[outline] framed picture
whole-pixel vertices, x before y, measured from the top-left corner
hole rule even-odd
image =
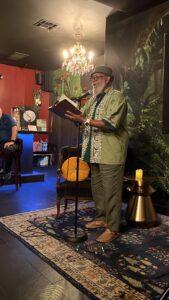
[[[36,123],[38,116],[38,107],[36,106],[22,106],[24,107],[20,107],[20,125],[22,130],[28,130],[28,125],[35,125],[36,127]]]
[[[37,130],[40,131],[47,131],[47,123],[46,119],[37,119]]]

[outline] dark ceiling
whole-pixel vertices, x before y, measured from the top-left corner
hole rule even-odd
[[[109,6],[110,6],[116,11],[121,11],[129,13],[129,12],[134,13],[139,12],[146,9],[150,8],[158,4],[160,4],[164,2],[166,2],[166,0],[94,0]]]
[[[87,50],[93,50],[96,57],[102,56],[104,52],[105,29],[106,19],[108,15],[122,11],[125,13],[134,13],[148,8],[166,1],[158,0],[90,0],[22,0],[2,0],[0,11],[0,63],[41,70],[52,70],[61,67],[63,58],[61,53],[65,49],[69,49],[76,41],[77,32],[80,32],[81,41]],[[35,26],[39,21],[41,21],[41,26]]]

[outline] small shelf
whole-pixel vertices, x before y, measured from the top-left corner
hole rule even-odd
[[[48,134],[48,131],[35,131],[23,130],[19,130],[18,133],[29,134]]]
[[[48,151],[44,152],[45,151],[35,151],[37,152],[33,152],[33,157],[46,157],[47,155],[48,159],[48,165],[51,166],[52,164],[52,153]]]
[[[36,154],[45,154],[43,155],[48,154],[53,154],[49,151],[35,151],[34,150],[33,155]]]

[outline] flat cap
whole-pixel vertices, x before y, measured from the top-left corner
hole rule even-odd
[[[100,73],[113,78],[114,77],[112,71],[113,70],[109,67],[105,66],[98,66],[98,68],[97,66],[91,74],[91,76],[96,73]]]

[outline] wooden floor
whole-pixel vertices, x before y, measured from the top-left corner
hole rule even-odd
[[[83,294],[48,265],[4,229],[0,227],[0,299],[3,300],[78,300],[86,300],[90,298]],[[15,190],[15,185],[0,186],[0,216],[12,215],[18,213],[37,210],[55,206],[56,202],[56,193],[55,189],[56,183],[56,167],[44,167],[39,171],[45,173],[45,182],[24,183],[17,193]]]

